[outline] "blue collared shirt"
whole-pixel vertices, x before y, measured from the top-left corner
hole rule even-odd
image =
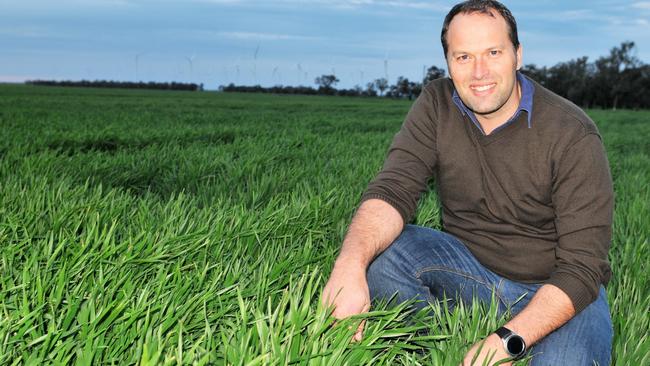
[[[521,97],[518,109],[515,113],[509,120],[492,131],[492,133],[496,132],[514,122],[519,116],[522,111],[527,112],[528,129],[531,127],[532,110],[533,104],[534,86],[524,75],[517,71],[516,75],[521,88]],[[475,115],[462,101],[456,90],[454,88],[452,99],[463,115],[467,114],[478,129],[485,135],[484,131],[477,119]]]

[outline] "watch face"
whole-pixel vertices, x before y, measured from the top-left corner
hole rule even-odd
[[[525,344],[522,338],[518,336],[513,336],[508,339],[507,344],[507,348],[510,354],[513,355],[517,355],[521,354],[524,350],[525,348]]]

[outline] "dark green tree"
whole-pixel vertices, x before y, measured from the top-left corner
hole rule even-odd
[[[422,82],[422,85],[427,85],[430,81],[445,77],[446,73],[444,69],[439,68],[435,65],[428,68],[425,76]]]
[[[383,96],[385,89],[386,91],[389,87],[389,84],[387,79],[384,78],[381,78],[374,80],[374,82],[373,82],[376,89],[379,90],[380,94],[380,96]]]
[[[377,92],[375,83],[373,82],[368,82],[366,86],[366,90],[365,90],[364,94],[368,96],[377,96]]]
[[[315,81],[316,84],[319,85],[319,90],[323,90],[324,91],[328,94],[333,93],[334,89],[333,86],[340,81],[335,75],[331,74],[329,75],[323,75],[316,78]]]
[[[577,104],[585,106],[589,104],[588,86],[590,83],[590,66],[587,61],[589,59],[585,56],[567,62],[559,63],[549,69],[545,82],[548,88],[572,101]]]
[[[612,48],[609,55],[601,57],[595,61],[595,71],[594,86],[598,99],[597,104],[607,108],[617,109],[622,100],[629,101],[625,99],[629,94],[638,92],[638,90],[633,88],[642,80],[635,80],[634,78],[639,72],[634,70],[642,66],[641,62],[634,54],[635,42],[627,41],[622,43],[619,47]]]

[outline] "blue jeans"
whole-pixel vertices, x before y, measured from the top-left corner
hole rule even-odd
[[[368,266],[367,277],[372,301],[391,298],[394,294],[397,303],[413,299],[421,300],[416,306],[424,307],[429,302],[435,302],[445,297],[451,300],[458,299],[467,304],[471,304],[473,297],[490,304],[494,292],[498,301],[500,315],[509,309],[514,316],[525,307],[542,284],[529,284],[512,281],[498,275],[481,265],[461,241],[449,234],[431,229],[411,225],[407,225],[399,237],[380,255]],[[531,350],[532,358],[530,365],[593,365],[594,361],[601,365],[609,365],[612,345],[613,330],[605,290],[601,285],[599,297],[586,308],[561,327],[534,345]]]

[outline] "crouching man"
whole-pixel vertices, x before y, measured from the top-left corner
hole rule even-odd
[[[495,294],[502,312],[510,307],[513,317],[485,339],[476,364],[494,353],[492,362],[532,355],[532,365],[609,365],[613,330],[604,286],[611,274],[607,256],[611,238],[613,190],[606,156],[597,127],[581,109],[518,72],[522,64],[522,48],[518,40],[516,22],[509,10],[499,2],[473,0],[455,5],[444,19],[441,39],[450,77],[436,80],[425,86],[393,140],[382,170],[365,191],[322,295],[323,303],[334,306],[334,317],[342,318],[370,310],[371,300],[394,298],[399,302],[416,298],[420,307],[445,297],[471,303],[473,296],[488,304]],[[442,213],[442,231],[408,224],[415,213],[417,202],[432,177],[436,185]],[[468,365],[479,348],[477,344],[469,349],[463,362]],[[354,337],[362,337],[362,327]]]

